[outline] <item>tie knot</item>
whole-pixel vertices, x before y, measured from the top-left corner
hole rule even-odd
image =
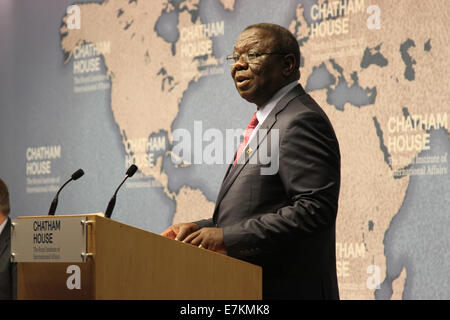
[[[248,128],[255,128],[258,124],[258,120],[256,116],[256,112],[255,112],[252,117],[248,125]]]

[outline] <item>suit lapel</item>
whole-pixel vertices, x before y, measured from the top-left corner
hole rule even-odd
[[[217,210],[219,205],[226,193],[234,182],[240,173],[246,165],[251,157],[255,154],[258,149],[260,144],[264,141],[267,135],[275,123],[276,122],[277,114],[281,112],[291,100],[300,95],[304,94],[305,92],[301,86],[302,85],[297,85],[286,94],[277,104],[259,128],[256,137],[260,136],[257,141],[255,149],[246,159],[245,163],[241,165],[237,164],[234,166],[231,164],[228,170],[219,192],[216,202],[213,218],[217,214]],[[245,156],[245,149],[241,156]]]
[[[0,235],[0,256],[2,256],[8,245],[10,237],[10,233],[11,223],[10,218],[8,218],[7,222],[1,234]]]

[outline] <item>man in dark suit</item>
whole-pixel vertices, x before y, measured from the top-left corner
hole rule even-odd
[[[16,299],[16,292],[17,268],[16,264],[10,262],[11,249],[10,242],[11,219],[9,217],[10,210],[9,195],[6,184],[0,179],[0,300]]]
[[[248,126],[244,140],[237,153],[235,163],[230,165],[219,192],[212,218],[195,222],[178,224],[168,228],[162,235],[211,250],[224,251],[230,256],[263,266],[263,299],[339,299],[336,269],[335,246],[335,229],[340,183],[340,155],[338,143],[332,125],[319,105],[306,93],[298,82],[300,75],[299,69],[300,55],[298,43],[293,35],[285,28],[271,24],[259,24],[250,26],[242,32],[235,44],[234,53],[228,57],[232,62],[231,74],[240,95],[249,102],[256,104],[257,111]],[[271,146],[274,141],[278,147],[269,154],[272,161],[269,165],[278,169],[270,174],[262,173],[268,166],[255,158],[263,142]]]

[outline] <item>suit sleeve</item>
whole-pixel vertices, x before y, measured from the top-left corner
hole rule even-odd
[[[194,221],[194,223],[196,223],[200,228],[201,230],[201,228],[210,227],[214,227],[213,219],[211,218],[209,219],[205,219],[197,221]]]
[[[272,213],[262,213],[253,218],[223,228],[225,246],[229,255],[239,258],[264,253],[272,252],[285,245],[310,237],[323,230],[334,226],[336,217],[340,180],[340,159],[338,143],[333,130],[327,119],[318,113],[309,111],[300,114],[290,122],[284,134],[281,138],[279,152],[279,176],[287,195],[287,205]]]

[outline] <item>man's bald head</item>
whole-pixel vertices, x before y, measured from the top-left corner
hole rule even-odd
[[[298,80],[300,77],[299,66],[300,68],[300,50],[298,42],[294,35],[287,29],[281,26],[276,24],[266,23],[259,23],[248,26],[244,31],[254,28],[262,29],[269,31],[273,35],[274,47],[277,51],[282,52],[287,54],[292,53],[296,60],[296,79]]]

